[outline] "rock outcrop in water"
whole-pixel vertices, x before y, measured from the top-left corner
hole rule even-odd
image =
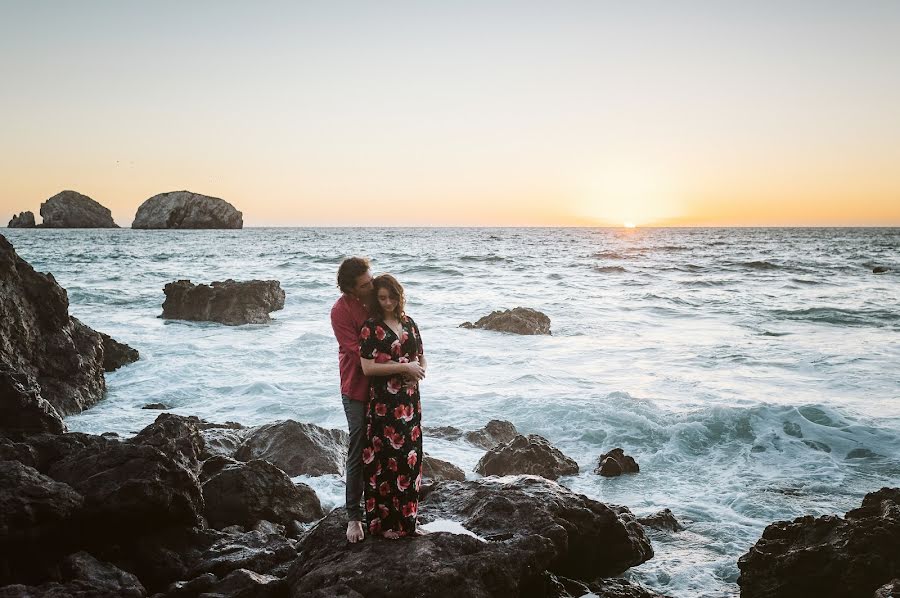
[[[568,596],[559,592],[563,580],[582,580],[573,584],[583,587],[601,577],[616,575],[653,557],[649,540],[627,508],[609,506],[576,494],[544,478],[528,477],[435,483],[422,498],[420,514],[424,522],[451,519],[481,537],[435,532],[412,541],[392,541],[374,537],[349,547],[343,537],[346,515],[342,508],[334,511],[312,529],[297,546],[301,554],[286,577],[291,596],[393,596],[425,595],[440,597],[487,596]],[[377,573],[372,570],[372,563],[378,563]]]
[[[637,473],[640,471],[638,463],[631,456],[625,455],[623,449],[619,448],[615,448],[609,452],[602,454],[598,459],[598,464],[593,473],[606,477],[615,477],[625,473]]]
[[[271,280],[267,281],[257,280],[242,282],[231,280],[213,282],[209,285],[191,283],[189,279],[168,283],[164,288],[165,298],[161,318],[195,321],[211,321],[229,325],[258,324],[270,322],[269,312],[284,309],[285,295],[278,281]]]
[[[12,217],[8,224],[8,228],[33,228],[36,226],[34,214],[30,211],[24,211]]]
[[[150,198],[141,204],[132,223],[132,229],[239,229],[243,227],[242,213],[225,200],[185,191],[174,191],[160,194]]]
[[[525,335],[550,335],[550,318],[541,312],[529,308],[517,307],[511,310],[495,311],[488,315],[481,318],[474,323],[465,322],[459,326],[462,328],[481,329]]]
[[[422,477],[427,481],[437,481],[446,480],[465,481],[465,473],[462,469],[451,463],[431,456],[426,453],[423,458],[422,465]]]
[[[40,213],[43,219],[41,227],[46,228],[118,228],[112,218],[110,210],[89,197],[74,191],[67,190],[59,193],[41,204]]]
[[[510,422],[503,420],[492,420],[480,429],[466,432],[452,426],[432,427],[425,428],[425,435],[454,441],[462,439],[476,446],[488,450],[496,446],[510,441],[518,435],[516,427]]]
[[[100,400],[105,391],[103,342],[100,334],[69,315],[67,292],[58,285],[52,275],[39,273],[18,256],[10,243],[0,234],[0,363],[6,364],[12,372],[24,374],[33,378],[40,389],[40,395],[63,416],[78,413]]]
[[[886,273],[890,270],[888,267],[882,266],[875,266],[873,269],[873,273],[878,274]]]
[[[738,580],[742,598],[784,598],[800,596],[815,596],[819,598],[833,598],[854,596],[871,596],[882,586],[900,576],[900,488],[884,488],[866,495],[860,508],[849,511],[844,518],[829,515],[820,517],[804,516],[789,522],[776,522],[766,527],[761,538],[738,562],[741,574]]]
[[[112,338],[108,335],[101,332],[101,336],[104,350],[104,362],[103,364],[105,372],[111,372],[116,370],[123,366],[134,362],[139,359],[139,352],[127,345],[119,342]]]
[[[546,439],[538,435],[533,434],[528,436],[518,435],[509,442],[495,447],[486,453],[478,462],[475,471],[483,476],[501,476],[525,474],[541,476],[550,480],[556,480],[561,476],[577,474],[579,470],[577,462],[563,454]]]

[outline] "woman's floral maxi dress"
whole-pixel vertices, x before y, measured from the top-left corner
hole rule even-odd
[[[423,453],[421,422],[421,406],[418,382],[399,375],[370,377],[370,396],[367,415],[367,444],[363,450],[364,492],[366,519],[370,533],[376,535],[392,529],[402,536],[415,533]],[[408,363],[423,355],[423,347],[417,324],[405,314],[401,320],[402,332],[400,339],[382,320],[368,319],[360,332],[360,354],[363,359],[372,359],[377,363],[395,362]]]

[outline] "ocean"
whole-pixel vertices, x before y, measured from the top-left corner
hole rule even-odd
[[[582,472],[559,482],[594,499],[628,506],[639,516],[669,507],[687,529],[679,533],[650,532],[656,557],[625,575],[652,589],[677,597],[738,596],[737,559],[758,540],[766,524],[807,514],[840,514],[859,505],[864,494],[900,481],[900,228],[831,229],[305,228],[252,228],[226,231],[181,231],[9,229],[2,233],[38,271],[50,272],[68,292],[71,315],[141,351],[140,361],[107,375],[108,397],[93,408],[65,421],[71,431],[131,435],[153,421],[159,412],[140,409],[146,403],[163,402],[177,414],[255,425],[287,418],[346,430],[340,399],[336,348],[328,313],[338,294],[334,278],[341,259],[352,254],[371,257],[374,273],[393,273],[407,289],[407,311],[420,326],[430,368],[422,389],[424,425],[477,429],[492,419],[511,420],[522,433],[541,434],[578,462]],[[164,284],[182,278],[202,282],[229,279],[279,279],[288,297],[270,324],[235,326],[160,320]],[[534,307],[551,317],[552,336],[519,336],[457,327],[497,309]],[[425,451],[471,471],[484,451],[473,446],[425,436]],[[599,454],[620,446],[641,464],[639,474],[607,479],[592,473]],[[327,508],[343,503],[343,480],[329,476],[309,480]],[[889,266],[886,274],[872,274],[873,266]]]

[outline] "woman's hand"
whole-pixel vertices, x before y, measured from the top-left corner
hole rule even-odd
[[[404,375],[416,381],[424,379],[425,375],[425,369],[417,361],[406,363]]]

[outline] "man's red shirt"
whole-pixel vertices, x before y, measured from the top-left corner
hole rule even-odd
[[[368,313],[364,304],[354,297],[345,293],[334,304],[331,311],[331,321],[333,330],[339,346],[339,366],[341,382],[341,394],[358,401],[367,401],[369,397],[369,380],[363,373],[360,362],[359,343],[359,334],[363,325],[368,318]]]

